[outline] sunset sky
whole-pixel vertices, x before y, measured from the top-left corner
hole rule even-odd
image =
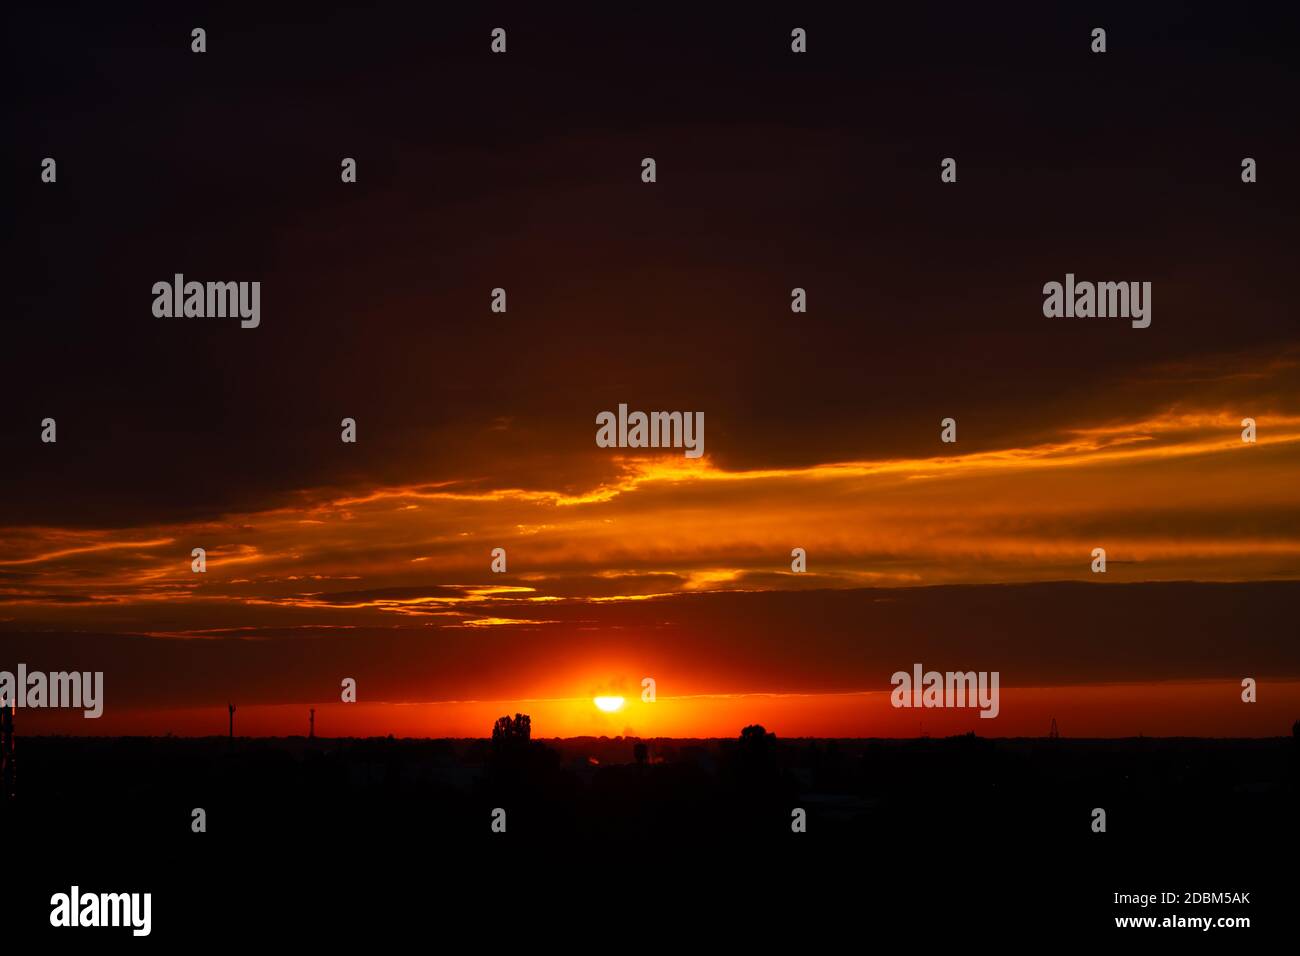
[[[1300,714],[1300,333],[1294,296],[1297,146],[1295,70],[1283,25],[1107,13],[1112,53],[1088,54],[1089,19],[1026,5],[1014,28],[878,12],[856,25],[816,15],[620,19],[608,12],[512,16],[506,57],[488,54],[488,13],[448,12],[337,54],[349,17],[261,26],[209,17],[210,53],[188,54],[189,22],[21,24],[19,132],[40,154],[11,157],[20,250],[0,369],[0,669],[104,670],[105,716],[24,712],[23,732],[224,734],[229,700],[242,734],[304,734],[310,705],[322,735],[483,736],[501,713],[531,713],[534,735],[732,736],[756,721],[783,736],[1044,735],[1053,716],[1068,735],[1281,735]],[[918,662],[928,669],[1001,672],[1002,714],[891,708],[889,676]],[[704,412],[705,455],[596,448],[596,414],[618,407]],[[262,323],[152,316],[150,286],[178,272],[200,281],[261,280]],[[1153,282],[1153,320],[1043,318],[1042,285],[1065,277]],[[808,27],[810,54],[788,53],[792,25]],[[38,181],[44,155],[59,158],[58,184]],[[342,678],[357,679],[359,703],[337,704]],[[1258,158],[1260,182],[1240,182],[1241,157]],[[939,183],[942,157],[958,158],[958,183]],[[341,157],[357,158],[358,183],[339,183]],[[789,311],[794,286],[808,289],[808,314]],[[508,313],[488,311],[493,287],[508,290]],[[658,160],[658,183],[639,181],[643,156]],[[1241,703],[1242,678],[1259,681],[1259,703]],[[940,443],[940,419],[956,418],[958,442]],[[591,704],[598,694],[627,698],[614,714]],[[57,419],[58,443],[40,443],[42,418]],[[343,417],[357,420],[357,444],[338,440]],[[189,570],[193,547],[207,549],[207,573]],[[793,547],[807,549],[807,573],[791,573]],[[1090,572],[1095,547],[1107,549],[1107,573]],[[489,571],[496,547],[507,549],[508,572]],[[656,680],[656,702],[640,702],[642,678]],[[1258,442],[1242,443],[1244,417],[1257,421]]]

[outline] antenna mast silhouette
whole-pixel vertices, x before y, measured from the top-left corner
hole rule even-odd
[[[14,707],[11,703],[0,706],[0,800],[12,800],[15,795],[15,786],[16,770],[14,750]]]
[[[311,708],[309,712],[310,713],[309,722],[309,739],[314,739],[314,721],[315,709]]]
[[[1049,733],[1049,739],[1058,739],[1060,735],[1056,719],[1055,719],[1054,715],[1051,719],[1051,723]]]
[[[233,704],[228,704],[229,716],[229,736],[232,741],[233,739],[233,719],[236,708]]]

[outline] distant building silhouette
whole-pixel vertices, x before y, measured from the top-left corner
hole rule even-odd
[[[1055,719],[1054,715],[1051,719],[1051,723],[1049,731],[1049,739],[1058,739],[1060,735],[1056,719]]]

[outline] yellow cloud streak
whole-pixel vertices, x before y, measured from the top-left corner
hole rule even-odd
[[[225,521],[153,528],[118,542],[103,530],[21,529],[0,548],[0,565],[40,567],[31,579],[6,589],[9,606],[40,606],[59,617],[85,612],[55,604],[65,594],[92,598],[102,605],[146,604],[271,607],[294,613],[431,615],[448,606],[477,611],[490,623],[513,618],[487,612],[488,605],[555,600],[641,600],[682,591],[733,588],[988,581],[1080,576],[1088,567],[1078,556],[1103,543],[1117,562],[1150,562],[1144,573],[1154,577],[1197,576],[1228,580],[1278,575],[1277,564],[1300,553],[1300,539],[1285,527],[1261,534],[1267,514],[1293,512],[1300,499],[1294,480],[1300,416],[1260,412],[1258,444],[1240,442],[1240,416],[1222,411],[1170,412],[1146,420],[1073,428],[1064,439],[1026,447],[929,457],[821,463],[803,467],[732,470],[682,457],[621,458],[621,477],[580,494],[511,489],[459,493],[451,481],[387,487],[352,495],[232,517]],[[368,594],[349,601],[301,590],[302,580],[356,581],[356,591],[464,580],[463,591],[401,597]],[[510,549],[512,571],[537,587],[486,586],[489,544]],[[787,554],[793,544],[810,549],[809,576],[789,575]],[[660,575],[639,593],[608,578],[610,566],[634,576]],[[193,575],[188,567],[191,543],[208,547],[209,574]],[[615,587],[581,585],[579,595],[544,593],[568,579],[609,582]],[[1215,527],[1196,525],[1210,512],[1225,515]],[[68,545],[48,551],[51,536]],[[1167,513],[1187,520],[1161,522]]]

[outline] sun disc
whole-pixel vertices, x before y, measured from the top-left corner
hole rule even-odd
[[[620,710],[623,706],[624,702],[624,698],[620,696],[602,696],[594,698],[595,707],[605,712],[614,712]]]

